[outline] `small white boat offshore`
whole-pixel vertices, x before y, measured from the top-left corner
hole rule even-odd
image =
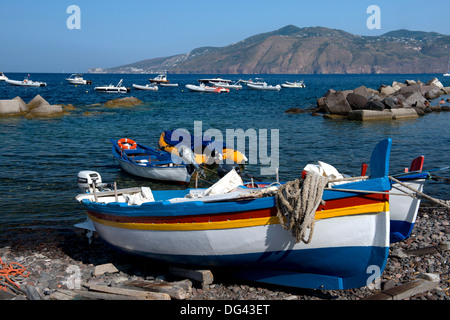
[[[142,85],[134,84],[132,85],[134,89],[141,90],[158,91],[158,87],[157,85],[153,85],[147,84],[149,85]]]
[[[287,88],[304,88],[307,86],[304,83],[303,79],[302,81],[290,82],[287,81],[283,84],[281,84],[282,87]]]
[[[272,86],[274,85],[269,85],[266,83],[256,83],[250,82],[246,84],[250,89],[259,90],[273,91],[277,91],[281,90],[281,86],[280,85]]]
[[[171,82],[167,79],[167,74],[163,73],[161,74],[160,74],[154,78],[148,80],[152,83],[160,84],[163,83],[167,83]]]
[[[69,84],[80,85],[90,85],[92,84],[92,80],[86,80],[84,79],[82,74],[73,74],[68,78],[66,78],[66,80]]]
[[[174,83],[173,84],[171,83],[159,83],[160,86],[165,87],[178,87],[178,84]]]
[[[3,81],[8,80],[8,77],[5,76],[3,72],[0,72],[0,81]]]
[[[26,77],[25,77],[23,81],[14,80],[6,79],[5,82],[11,84],[9,85],[18,86],[37,87],[43,87],[47,86],[47,83],[43,82],[40,82],[29,80],[29,75]]]
[[[198,79],[198,82],[205,84],[210,84],[223,83],[230,84],[234,81],[231,80],[219,78],[208,78],[204,79]]]
[[[224,88],[233,89],[239,90],[242,89],[242,85],[239,84],[239,81],[238,81],[233,84],[228,82],[209,82],[215,87],[220,87]]]
[[[111,84],[107,86],[95,87],[94,89],[99,92],[114,93],[125,93],[130,92],[130,88],[128,88],[124,86],[122,86],[123,80],[122,78],[116,86],[115,86]]]
[[[449,57],[448,63],[447,72],[442,75],[444,76],[450,76],[450,59]]]
[[[188,84],[187,83],[186,88],[192,91],[198,92],[215,93],[226,93],[230,91],[228,88],[216,87],[212,87],[204,85],[206,84],[201,83],[200,85],[194,85]]]

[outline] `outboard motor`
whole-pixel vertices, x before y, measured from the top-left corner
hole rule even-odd
[[[100,174],[94,171],[80,171],[78,174],[78,185],[80,189],[81,189],[83,193],[90,193],[94,192],[94,187],[98,192],[98,188],[104,188],[109,186],[109,184],[103,183]]]

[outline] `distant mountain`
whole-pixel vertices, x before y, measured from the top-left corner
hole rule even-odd
[[[166,69],[168,73],[189,74],[326,74],[393,73],[438,73],[445,72],[450,54],[450,36],[434,32],[400,30],[389,32],[380,36],[358,36],[340,30],[317,27],[298,28],[292,24],[274,31],[255,35],[225,47],[203,47],[195,49],[188,53],[168,57],[151,59],[103,70],[109,73],[151,73]]]

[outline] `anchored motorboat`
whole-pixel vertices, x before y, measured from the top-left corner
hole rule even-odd
[[[219,78],[212,78],[210,79],[198,79],[198,83],[199,82],[203,84],[211,84],[222,83],[226,83],[231,84],[232,82],[232,80],[230,80]]]
[[[209,82],[215,87],[219,87],[231,89],[238,89],[236,90],[242,89],[242,85],[238,83],[240,82],[238,81],[233,84],[234,83],[224,82]]]
[[[122,86],[123,80],[122,78],[116,86],[115,86],[111,84],[107,86],[97,87],[94,88],[96,91],[110,93],[125,93],[130,92],[130,88],[128,88],[124,86]]]
[[[247,85],[249,88],[257,90],[266,90],[277,91],[281,90],[281,86],[280,85],[272,86],[274,85],[269,85],[265,82],[248,82]]]
[[[9,85],[18,86],[39,87],[43,87],[47,86],[47,83],[43,82],[41,82],[33,81],[29,79],[29,75],[26,77],[25,77],[23,81],[14,80],[6,79],[5,82],[11,84]]]
[[[153,84],[142,85],[134,84],[132,85],[134,89],[143,90],[158,91],[158,86]]]
[[[161,73],[163,74],[160,74],[154,78],[148,80],[152,83],[160,84],[163,83],[167,83],[171,82],[167,79],[167,75],[165,73]]]
[[[281,84],[282,87],[287,88],[304,88],[307,86],[304,83],[303,79],[302,81],[290,82],[287,81],[283,84]]]
[[[65,79],[71,84],[80,85],[88,85],[92,84],[92,80],[86,80],[84,79],[82,74],[72,74],[69,78]]]
[[[194,85],[188,84],[187,83],[186,88],[192,91],[200,92],[215,93],[223,93],[231,91],[227,88],[219,87],[214,87],[206,86],[206,85],[202,83],[199,85]]]

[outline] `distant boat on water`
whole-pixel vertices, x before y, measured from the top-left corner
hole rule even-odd
[[[167,79],[167,75],[165,73],[161,73],[163,74],[160,74],[154,78],[148,80],[152,83],[160,84],[163,83],[167,83],[171,82]]]
[[[73,74],[68,78],[66,78],[66,80],[69,84],[80,85],[88,85],[92,84],[92,81],[90,80],[86,80],[84,79],[82,74]]]
[[[47,83],[43,82],[40,82],[29,80],[30,75],[28,75],[28,76],[24,78],[25,79],[21,81],[17,80],[14,80],[6,79],[5,82],[11,84],[9,85],[18,86],[37,87],[43,87],[47,86]]]
[[[111,84],[107,86],[97,87],[94,88],[95,90],[99,92],[114,93],[125,93],[130,92],[130,88],[128,88],[124,86],[122,86],[123,80],[122,78],[116,86],[115,86]]]
[[[450,76],[450,57],[449,59],[447,68],[447,72],[444,74],[442,75],[445,76]]]

